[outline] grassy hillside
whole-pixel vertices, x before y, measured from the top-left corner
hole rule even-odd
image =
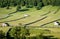
[[[16,39],[20,38],[25,39],[26,36],[26,39],[46,39],[44,38],[48,39],[46,38],[50,39],[48,38],[53,39],[58,39],[56,38],[60,39],[60,0],[0,0],[0,39],[7,39],[5,38],[9,39],[12,38]],[[4,28],[3,24],[4,26],[3,22],[4,23],[6,24],[7,22],[7,24]],[[59,24],[56,23],[57,21],[58,23]],[[10,26],[7,26],[8,25]],[[28,34],[30,35],[27,35]],[[48,37],[45,37],[46,36]]]
[[[0,26],[1,26],[2,23],[6,23],[5,22],[10,24],[10,26],[19,26],[20,23],[23,25],[29,26],[30,32],[31,33],[30,36],[35,36],[40,34],[41,33],[45,33],[43,34],[48,36],[49,35],[53,35],[55,37],[60,38],[60,28],[41,28],[41,26],[48,27],[56,27],[58,26],[54,25],[55,20],[56,21],[60,22],[60,7],[59,6],[55,6],[49,5],[48,6],[44,6],[41,10],[36,10],[35,6],[34,8],[27,8],[30,10],[26,11],[20,11],[16,12],[16,7],[10,7],[13,8],[8,10],[4,8],[0,8],[1,12],[0,10]],[[2,30],[6,33],[10,28],[11,27],[0,27],[0,29],[1,30]],[[25,14],[30,15],[25,17],[24,15],[27,15]],[[46,29],[51,31],[49,32],[50,31],[45,31],[47,30]],[[22,8],[22,9],[26,9],[24,8],[26,7]],[[60,25],[59,24],[59,26],[60,26]]]

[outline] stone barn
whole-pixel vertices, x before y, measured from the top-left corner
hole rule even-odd
[[[54,22],[54,25],[60,25],[60,23],[58,22]]]
[[[11,26],[7,23],[2,23],[1,27],[2,25],[2,27]]]

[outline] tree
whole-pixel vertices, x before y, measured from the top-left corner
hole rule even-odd
[[[38,10],[40,10],[42,7],[42,2],[40,2],[39,4],[38,2],[37,9]]]
[[[10,36],[13,37],[15,38],[13,39],[20,39],[21,29],[20,27],[17,27],[13,28],[10,32]]]
[[[49,5],[60,6],[60,0],[0,0],[0,7],[2,8],[7,7],[8,10],[10,6],[17,6],[17,11],[21,9],[21,5],[22,7],[25,6],[28,8],[31,8],[36,6],[39,8],[40,8],[42,7],[38,7],[38,6],[40,3],[41,2],[44,6]]]

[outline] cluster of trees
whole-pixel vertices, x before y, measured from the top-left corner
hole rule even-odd
[[[1,29],[0,32],[0,39],[58,39],[52,36],[44,36],[42,32],[40,35],[32,36],[30,36],[30,30],[26,27],[13,27],[15,28],[10,28],[8,32],[7,33],[4,33]],[[6,37],[5,35],[6,34]]]
[[[28,6],[32,5],[31,6],[33,5],[38,6],[36,5],[40,3],[38,2],[42,2],[39,0],[0,0],[0,7],[10,6],[14,6],[18,5],[25,6],[25,5]]]
[[[59,6],[60,4],[60,0],[42,0],[44,5],[50,5],[48,4],[55,6],[53,5]]]
[[[7,7],[8,10],[10,6],[17,6],[17,11],[19,7],[20,9],[22,6],[26,6],[28,8],[32,8],[33,6],[37,6],[42,7],[42,3],[41,0],[0,0],[0,7]]]
[[[20,7],[25,6],[28,8],[32,8],[33,6],[37,6],[37,9],[39,9],[43,6],[51,4],[49,5],[60,5],[60,0],[0,0],[0,7],[7,7],[8,10],[10,6],[17,6],[17,9],[18,10],[20,10],[18,8],[22,8]]]

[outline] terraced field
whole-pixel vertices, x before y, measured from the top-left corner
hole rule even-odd
[[[19,23],[22,23],[23,25],[28,24],[28,26],[42,26],[43,24],[44,26],[48,26],[49,25],[49,26],[53,26],[54,25],[53,22],[57,20],[58,21],[60,19],[60,17],[59,17],[60,15],[59,15],[60,14],[59,12],[60,12],[60,9],[59,6],[51,6],[51,5],[43,7],[41,10],[37,10],[35,8],[30,8],[29,11],[24,11],[24,12],[15,12],[16,10],[15,9],[12,9],[12,10],[8,10],[8,12],[3,12],[3,10],[0,11],[1,14],[0,15],[3,13],[5,13],[7,15],[3,16],[3,18],[0,18],[0,23],[4,23],[5,22],[9,23],[10,25],[13,25],[16,26],[16,25],[19,25]],[[23,15],[28,14],[29,16],[26,17]],[[13,14],[10,14],[10,13],[13,13]],[[52,23],[49,23],[49,22],[52,22]],[[44,17],[46,17],[45,19]],[[44,19],[42,19],[43,17]],[[7,13],[9,13],[7,14]],[[5,16],[7,16],[5,17]],[[7,10],[6,10],[7,11]],[[14,11],[13,11],[14,10]],[[13,13],[14,12],[14,13]],[[42,20],[41,19],[42,19]],[[47,24],[48,23],[48,24]],[[45,24],[45,25],[44,24]]]
[[[34,8],[28,8],[29,10],[28,11],[24,11],[22,12],[22,11],[21,12],[19,11],[19,12],[16,12],[16,7],[12,7],[13,8],[8,10],[4,8],[0,8],[0,26],[1,26],[2,23],[5,23],[5,22],[10,24],[10,26],[19,26],[20,23],[24,25],[29,26],[30,32],[32,37],[33,35],[39,35],[40,33],[43,32],[43,31],[46,32],[44,34],[46,34],[46,35],[52,35],[54,36],[60,38],[59,34],[60,35],[60,28],[42,28],[42,27],[57,27],[56,25],[54,25],[54,23],[56,21],[60,22],[60,7],[59,6],[51,6],[51,5],[45,6],[40,10],[36,10],[35,7]],[[3,30],[6,33],[9,30],[10,27],[0,27],[0,30]],[[47,29],[51,31],[51,33],[48,32],[48,31],[44,31],[45,29]],[[26,14],[30,16],[23,16],[26,15]],[[60,27],[60,25],[59,26]],[[58,30],[56,31],[56,30]],[[3,29],[4,29],[4,30]],[[37,31],[37,32],[36,32]],[[47,33],[46,33],[47,32]]]

